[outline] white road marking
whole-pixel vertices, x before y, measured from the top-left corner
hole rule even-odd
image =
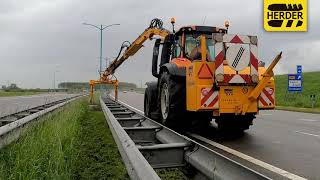
[[[320,120],[310,119],[298,119],[302,121],[315,122]]]
[[[268,170],[283,176],[284,177],[289,179],[300,180],[306,180],[306,179],[297,175],[296,175],[284,170],[269,164],[262,161],[249,156],[233,149],[227,147],[221,144],[215,142],[196,134],[191,134],[191,136],[195,138],[213,146],[229,153],[233,155],[248,161],[252,163],[262,167]]]
[[[316,137],[320,137],[320,135],[309,133],[301,131],[296,131],[294,132],[302,134]]]

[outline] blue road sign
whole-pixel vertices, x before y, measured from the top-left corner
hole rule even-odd
[[[288,74],[288,91],[291,92],[301,92],[302,90],[302,75],[300,74]]]
[[[302,74],[302,66],[301,65],[297,65],[297,74]]]

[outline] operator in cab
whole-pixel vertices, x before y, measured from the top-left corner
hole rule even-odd
[[[195,37],[191,35],[187,35],[185,41],[185,51],[186,57],[190,59],[191,61],[196,60],[201,60],[201,52],[199,36]],[[212,37],[208,38],[208,36],[206,36],[206,48],[207,46],[206,59],[208,61],[213,61],[214,59],[213,55],[214,53],[214,48],[212,40]]]

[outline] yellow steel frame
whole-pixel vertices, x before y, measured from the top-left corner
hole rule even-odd
[[[106,79],[108,80],[90,80],[90,103],[93,104],[94,98],[94,88],[96,84],[110,84],[114,85],[115,95],[115,99],[117,102],[118,98],[118,91],[119,81],[117,80],[112,80]]]

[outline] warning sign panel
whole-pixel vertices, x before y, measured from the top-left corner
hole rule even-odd
[[[307,0],[264,0],[264,29],[267,31],[307,31]]]

